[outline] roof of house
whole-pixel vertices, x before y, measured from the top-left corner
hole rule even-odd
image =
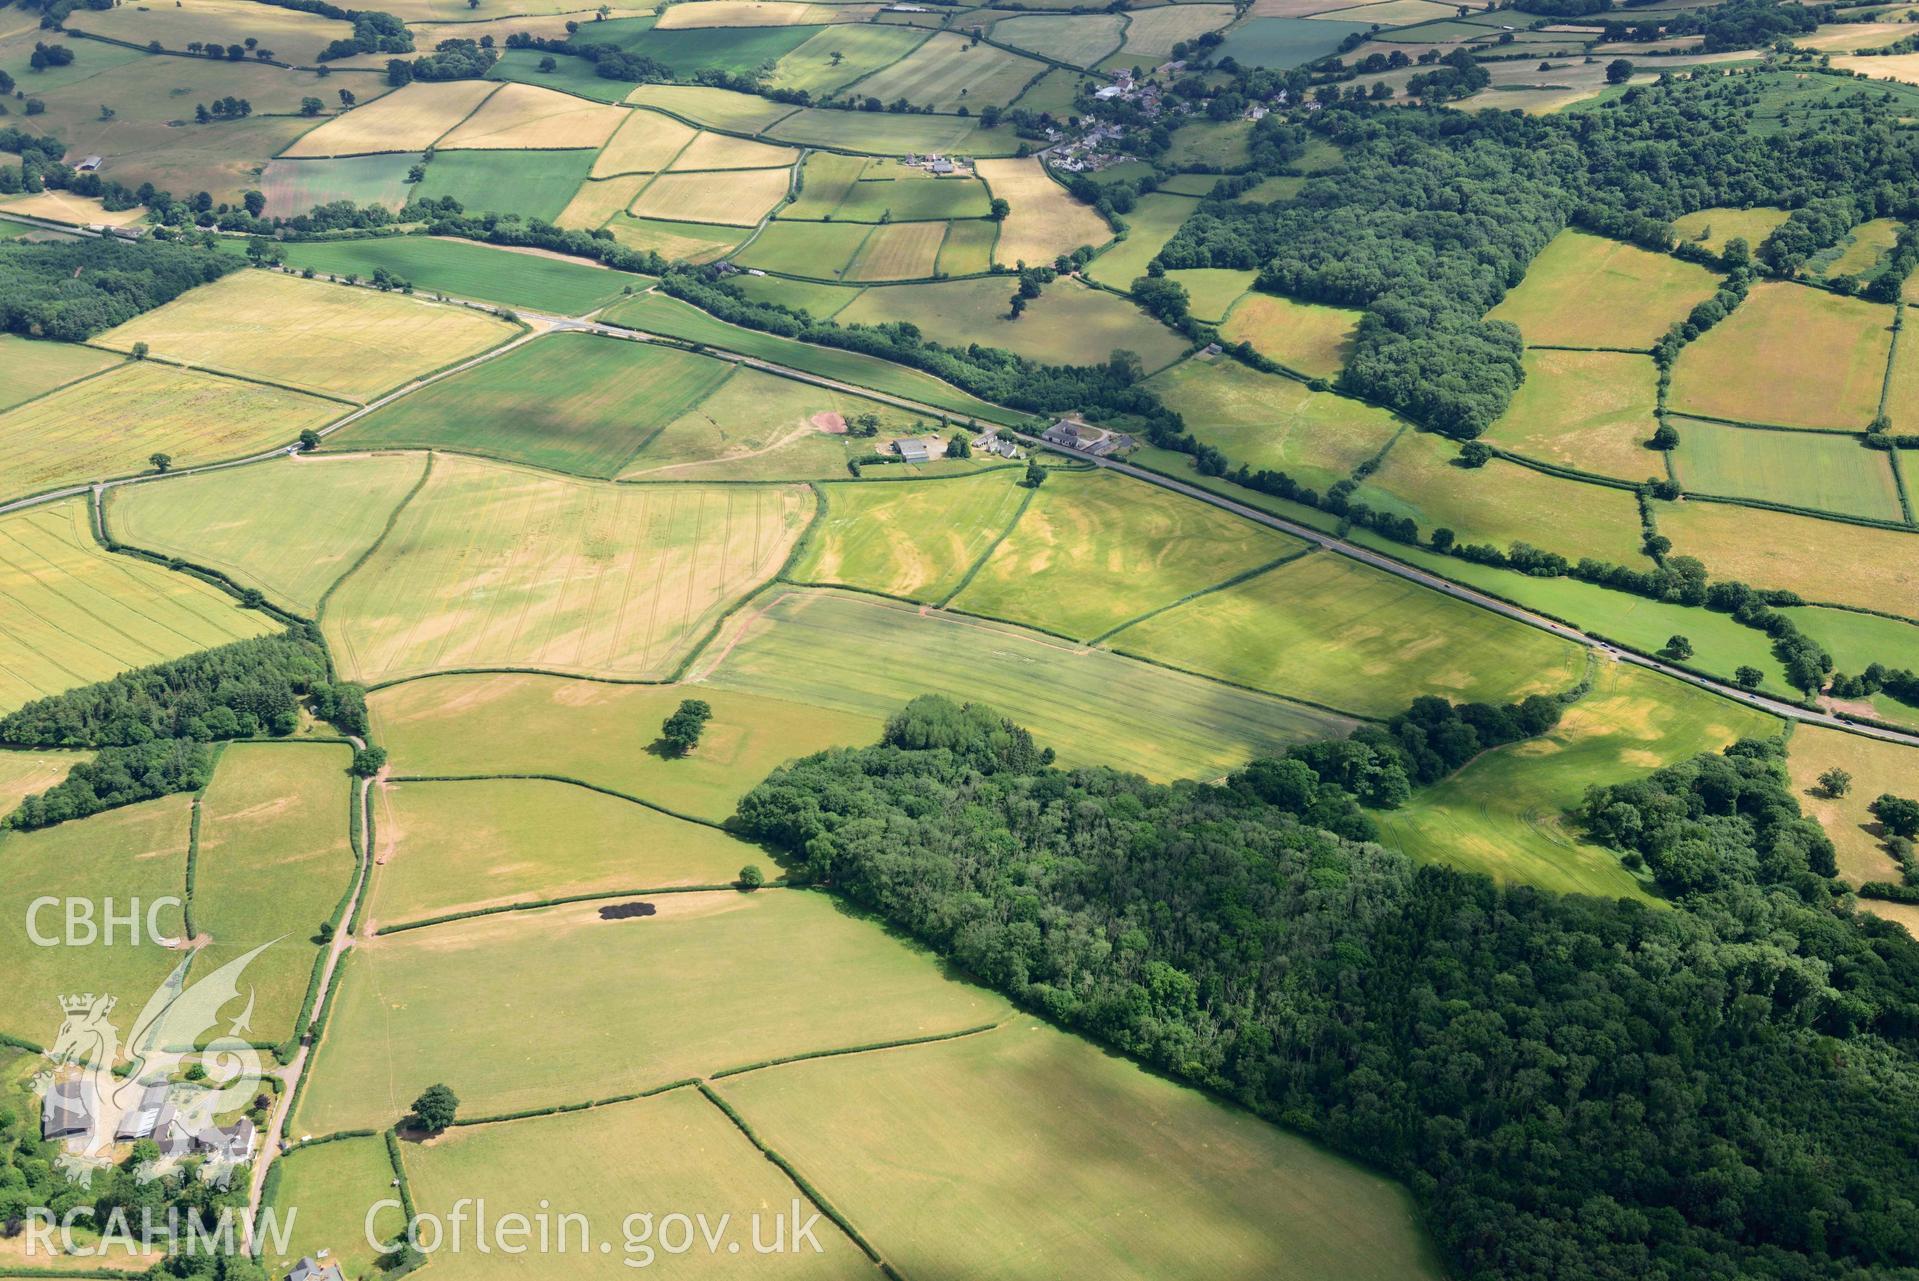
[[[299,1260],[287,1274],[286,1281],[342,1281],[342,1275],[337,1265],[331,1263],[323,1264],[309,1256]]]

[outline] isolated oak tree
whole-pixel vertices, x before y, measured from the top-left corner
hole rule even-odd
[[[459,1100],[451,1088],[444,1084],[435,1084],[427,1089],[413,1104],[412,1116],[418,1127],[436,1135],[443,1131],[455,1121]]]

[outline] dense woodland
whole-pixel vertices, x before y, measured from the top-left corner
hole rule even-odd
[[[739,825],[794,852],[800,874],[876,912],[1029,1006],[1404,1178],[1457,1276],[1640,1278],[1889,1276],[1919,1263],[1919,947],[1896,926],[1843,912],[1823,836],[1798,814],[1775,744],[1747,743],[1595,797],[1587,808],[1633,850],[1707,841],[1726,858],[1719,876],[1667,909],[1507,887],[1325,831],[1308,822],[1336,779],[1263,761],[1218,784],[1157,785],[1110,769],[1054,769],[1025,732],[984,709],[922,698],[893,719],[878,746],[822,753],[780,769],[741,803]]]
[[[80,342],[238,268],[239,260],[198,247],[175,244],[131,244],[109,237],[42,243],[0,240],[0,330]]]

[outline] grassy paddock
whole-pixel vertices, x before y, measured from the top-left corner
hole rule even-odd
[[[1194,198],[1155,192],[1140,197],[1134,209],[1124,216],[1129,228],[1126,238],[1115,242],[1089,264],[1086,273],[1094,281],[1119,290],[1129,289],[1133,280],[1145,275],[1148,265],[1197,207],[1199,202]],[[1068,20],[1064,19],[1034,19],[1038,21]]]
[[[1672,459],[1680,483],[1689,490],[1732,497],[1741,497],[1898,523],[1904,519],[1889,453],[1868,448],[1856,439],[1819,433],[1761,431],[1683,419],[1678,425],[1682,440]]]
[[[1249,293],[1230,310],[1220,333],[1229,342],[1247,342],[1264,355],[1308,375],[1330,379],[1338,375],[1350,353],[1361,313],[1347,309],[1300,302],[1276,295]]]
[[[437,152],[415,194],[422,198],[454,197],[469,212],[482,212],[553,221],[567,206],[585,179],[596,155],[592,148],[560,151],[528,150],[482,150]]]
[[[1608,352],[1530,350],[1523,355],[1525,378],[1505,413],[1483,436],[1488,443],[1552,465],[1634,481],[1664,474],[1663,459],[1646,445],[1655,429],[1657,368],[1649,356]]]
[[[1674,553],[1697,556],[1716,579],[1738,579],[1757,587],[1793,590],[1809,601],[1853,606],[1919,620],[1919,534],[1852,525],[1766,510],[1697,501],[1657,505],[1659,530],[1674,541]]]
[[[619,298],[624,290],[645,288],[648,278],[602,268],[580,261],[445,238],[402,236],[326,242],[290,243],[285,246],[287,264],[328,274],[369,277],[381,268],[412,282],[416,288],[564,315],[580,315]]]
[[[391,514],[424,473],[424,458],[389,455],[349,458],[304,456],[110,491],[107,514],[110,530],[128,544],[220,570],[238,583],[260,589],[276,602],[311,618],[326,591],[377,540]]]
[[[992,45],[971,43],[967,38],[947,31],[933,35],[911,52],[859,82],[853,92],[860,97],[875,97],[886,103],[902,97],[915,106],[931,106],[935,112],[955,112],[964,105],[976,113],[984,106],[1007,106],[1033,80],[1045,71],[1044,64]]]
[[[921,692],[987,703],[1028,727],[1068,765],[1108,764],[1162,780],[1181,777],[1211,778],[1302,739],[1344,735],[1352,723],[1344,718],[1095,649],[1075,647],[1023,629],[950,615],[925,615],[911,606],[872,597],[797,591],[782,594],[727,629],[714,664],[701,664],[701,688],[744,691],[835,712],[864,714],[877,722]]]
[[[1083,15],[1025,15],[1003,18],[992,27],[992,36],[995,41],[1039,54],[1050,59],[1082,67],[1091,67],[1107,56],[1118,51],[1125,35],[1127,18],[1117,14]]]
[[[875,324],[903,320],[917,325],[928,339],[961,348],[975,342],[1018,352],[1040,362],[1083,365],[1104,363],[1117,348],[1136,352],[1149,372],[1170,365],[1186,351],[1188,341],[1126,300],[1072,281],[1057,281],[1032,300],[1019,320],[1008,319],[1009,302],[1015,286],[1004,277],[984,278],[868,289],[838,315],[839,322]]]
[[[1746,209],[1716,207],[1687,214],[1673,220],[1673,230],[1678,240],[1697,243],[1714,253],[1722,253],[1729,240],[1736,237],[1746,239],[1750,248],[1755,248],[1790,216],[1788,210],[1765,207]]]
[[[366,1241],[366,1220],[378,1201],[398,1198],[392,1184],[394,1176],[385,1141],[379,1136],[342,1139],[293,1152],[275,1161],[280,1180],[270,1203],[283,1224],[293,1218],[285,1252],[263,1256],[273,1275],[283,1276],[300,1258],[331,1250],[331,1259],[351,1276],[360,1276],[374,1267],[377,1257]],[[396,1209],[379,1212],[372,1220],[381,1240],[390,1240],[403,1230],[402,1213]]]
[[[698,134],[698,130],[672,117],[652,111],[635,110],[630,112],[597,157],[590,173],[596,178],[635,173],[651,173],[665,169]]]
[[[832,94],[854,80],[903,57],[926,38],[925,33],[906,28],[878,26],[834,25],[817,32],[777,61],[770,83],[772,87],[804,90],[818,97]]]
[[[656,176],[639,194],[628,209],[635,216],[665,220],[753,227],[787,194],[791,174],[786,169],[759,169],[730,172],[700,173],[669,173]]]
[[[1526,343],[1583,347],[1650,348],[1674,321],[1682,320],[1694,305],[1713,295],[1717,278],[1703,267],[1582,232],[1567,229],[1550,242],[1530,264],[1525,278],[1488,315],[1517,325]]]
[[[941,480],[912,484],[836,484],[824,488],[827,514],[811,534],[806,549],[789,574],[798,581],[849,585],[934,603],[944,599],[1015,518],[1028,492],[1014,483],[1019,473],[1007,470],[961,480]]]
[[[1095,210],[1078,202],[1048,176],[1038,159],[1030,158],[982,160],[975,165],[980,177],[986,181],[994,197],[1007,200],[1012,210],[1002,223],[993,261],[1011,267],[1023,262],[1032,266],[1050,265],[1058,255],[1068,254],[1084,244],[1098,247],[1113,239],[1113,232]]]
[[[322,205],[345,199],[357,205],[378,204],[396,212],[405,204],[410,190],[405,180],[410,168],[421,159],[418,153],[400,152],[387,154],[317,159],[280,159],[272,161],[261,176],[260,188],[267,201],[264,212],[269,217],[291,217]]]
[[[39,793],[61,781],[75,764],[90,757],[92,753],[55,751],[28,751],[0,750],[0,818],[10,813],[28,796]]]
[[[117,362],[118,356],[78,344],[36,340],[12,334],[0,335],[0,411],[44,394],[77,379],[100,372]]]
[[[1873,799],[1887,792],[1910,797],[1919,769],[1919,752],[1907,747],[1821,727],[1798,726],[1789,740],[1788,767],[1801,809],[1819,822],[1836,847],[1840,877],[1855,886],[1871,880],[1899,882],[1899,869],[1883,846],[1883,832],[1867,808]],[[1853,780],[1848,794],[1841,798],[1825,798],[1815,789],[1820,774],[1833,767],[1847,771]],[[1861,902],[1870,911],[1882,905]]]
[[[624,108],[585,102],[574,96],[531,85],[508,82],[484,100],[481,105],[439,140],[435,150],[486,149],[596,149],[602,146],[630,114]]]
[[[1674,411],[1783,425],[1864,430],[1877,412],[1891,341],[1892,307],[1786,282],[1756,283],[1741,307],[1682,351],[1674,367],[1669,402]]]

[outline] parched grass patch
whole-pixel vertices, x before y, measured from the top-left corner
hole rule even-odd
[[[1497,457],[1477,470],[1458,466],[1458,446],[1437,435],[1409,431],[1388,451],[1384,463],[1355,493],[1355,500],[1414,520],[1423,539],[1439,528],[1452,528],[1461,543],[1488,543],[1506,551],[1514,542],[1524,542],[1575,559],[1589,556],[1617,564],[1643,567],[1642,534],[1636,498],[1631,491],[1554,476]]]
[[[781,168],[789,170],[800,155],[796,148],[776,145],[710,132],[702,132],[692,139],[670,166],[675,171]]]
[[[144,918],[138,940],[130,944],[123,926],[109,946],[102,942],[45,947],[34,944],[27,931],[31,903],[40,898],[100,900],[110,895],[119,903],[184,897],[192,797],[176,795],[113,810],[30,833],[0,832],[0,854],[9,872],[0,882],[0,909],[11,924],[0,936],[0,964],[8,978],[0,987],[0,1031],[50,1046],[64,1019],[60,997],[75,993],[111,994],[120,1008],[138,1011],[187,953],[161,946],[147,935]],[[155,922],[165,937],[179,939],[185,932],[180,908],[157,905]],[[62,928],[58,907],[40,912],[38,928],[45,934],[59,934]]]
[[[657,176],[643,189],[628,210],[632,215],[670,221],[746,226],[757,224],[787,193],[791,175],[786,169],[761,169],[722,173],[668,173]]]
[[[954,112],[964,105],[976,113],[984,106],[1007,106],[1032,81],[1045,71],[1046,65],[992,45],[971,43],[968,39],[950,32],[937,32],[902,58],[860,81],[854,91],[861,97],[875,97],[886,103],[901,98],[918,107],[930,106],[936,112]]]
[[[1047,174],[1038,159],[1029,157],[1018,159],[982,160],[975,165],[980,177],[986,181],[993,196],[1007,200],[1012,208],[1002,225],[994,254],[995,262],[1007,265],[1050,265],[1058,255],[1069,253],[1082,245],[1101,246],[1114,237],[1111,229],[1094,209],[1077,201]]]
[[[1147,266],[1198,206],[1198,199],[1155,192],[1140,197],[1136,206],[1126,217],[1129,229],[1126,237],[1112,244],[1088,264],[1086,274],[1093,280],[1116,289],[1128,289],[1133,281],[1146,274]]]
[[[558,217],[587,176],[596,154],[592,149],[569,150],[473,150],[437,152],[414,193],[422,199],[453,197],[469,212],[484,212],[550,221]]]
[[[1534,258],[1520,284],[1488,313],[1488,318],[1515,324],[1526,344],[1649,349],[1675,321],[1683,320],[1694,305],[1714,295],[1718,279],[1704,267],[1575,230],[1562,231]]]
[[[243,610],[230,597],[195,578],[101,549],[91,536],[86,500],[70,499],[21,511],[0,519],[0,712],[10,711],[36,698],[110,678],[121,672],[271,631],[274,623],[259,612]]]
[[[182,466],[241,456],[292,440],[302,428],[318,427],[343,412],[341,404],[279,388],[148,362],[130,361],[106,373],[51,393],[0,415],[0,496],[18,497],[82,481],[130,475],[150,470],[149,455],[164,451]]]
[[[357,861],[348,837],[351,748],[341,743],[233,743],[226,746],[203,802],[192,905],[195,928],[209,939],[202,962],[210,968],[234,960],[250,949],[268,945],[246,968],[246,980],[254,992],[253,1033],[261,1039],[283,1040],[292,1036],[312,972],[321,931],[352,884]]]
[[[1669,403],[1675,411],[1738,420],[1793,426],[1863,429],[1875,418],[1887,367],[1894,310],[1890,307],[1786,282],[1756,283],[1746,300],[1724,320],[1682,350],[1673,371]]]
[[[1735,237],[1745,239],[1753,250],[1789,217],[1789,210],[1766,207],[1743,209],[1716,207],[1684,215],[1673,220],[1672,227],[1677,240],[1697,243],[1715,253],[1723,253],[1727,242]]]
[[[1178,1277],[1337,1276],[1355,1281],[1406,1281],[1444,1276],[1403,1189],[1300,1138],[1031,1017],[1020,1017],[991,1032],[892,1052],[805,1061],[723,1079],[714,1085],[771,1147],[788,1157],[904,1275],[1035,1276],[1091,1275],[1157,1281]]]
[[[590,172],[592,177],[599,178],[622,174],[649,173],[665,169],[698,135],[699,131],[681,121],[655,111],[633,110],[627,114],[623,122],[601,151]]]
[[[1281,471],[1322,494],[1384,448],[1403,427],[1390,413],[1342,397],[1316,392],[1293,380],[1259,372],[1228,358],[1193,357],[1155,376],[1148,384],[1199,439],[1225,453],[1234,464],[1243,464],[1255,471]]]
[[[1792,590],[1808,601],[1852,606],[1919,619],[1919,534],[1718,503],[1693,501],[1655,506],[1659,531],[1672,539],[1674,553],[1699,557],[1715,579],[1736,579],[1756,587]]]
[[[877,925],[851,917],[824,894],[768,889],[755,894],[727,891],[657,896],[652,915],[602,920],[599,904],[489,916],[364,942],[352,952],[298,1116],[300,1128],[314,1133],[388,1124],[430,1083],[446,1082],[458,1093],[466,1115],[484,1115],[620,1095],[775,1057],[967,1029],[1004,1016],[1009,1008],[999,995],[944,977],[942,962],[895,939]],[[769,1002],[765,982],[775,974],[805,974],[809,980]]]
[[[204,565],[229,575],[235,582],[260,589],[276,602],[311,618],[327,590],[378,538],[394,510],[424,473],[424,457],[387,455],[355,458],[301,457],[183,477],[162,484],[121,487],[111,491],[106,519],[115,536],[130,545]]]
[[[1029,624],[1084,640],[1304,547],[1298,540],[1159,488],[1101,473],[1056,472],[1047,478],[1022,517],[952,604],[962,610]]]
[[[732,1270],[801,1281],[860,1281],[877,1271],[857,1245],[823,1215],[807,1241],[792,1241],[793,1219],[807,1220],[814,1212],[789,1177],[767,1159],[720,1109],[691,1087],[602,1109],[454,1131],[405,1155],[420,1212],[443,1216],[470,1197],[533,1222],[559,1205],[593,1225],[621,1225],[637,1233],[635,1191],[643,1189],[646,1204],[699,1206],[699,1219],[741,1253],[708,1255],[702,1243],[682,1258],[663,1252],[656,1237],[623,1253],[597,1254],[577,1239],[563,1246],[566,1276],[585,1278],[630,1277],[638,1266],[689,1264],[675,1270],[682,1275],[718,1275]],[[480,1281],[522,1276],[526,1260],[495,1254],[462,1257],[462,1275]],[[771,1249],[777,1236],[782,1249],[765,1255],[748,1253],[754,1240]]]
[[[1781,729],[1778,719],[1692,686],[1625,663],[1606,663],[1591,693],[1567,709],[1559,725],[1544,736],[1484,753],[1448,779],[1418,791],[1405,807],[1379,816],[1388,841],[1413,857],[1456,865],[1507,882],[1528,883],[1556,891],[1610,897],[1650,898],[1642,883],[1620,863],[1617,853],[1583,840],[1565,817],[1591,786],[1626,782],[1672,762],[1719,749],[1741,737],[1772,737]]]
[[[1656,428],[1657,369],[1650,357],[1637,354],[1533,349],[1523,354],[1525,377],[1505,412],[1482,436],[1486,442],[1550,464],[1636,482],[1665,472],[1661,455],[1646,446]]]
[[[960,347],[973,343],[1013,350],[1040,362],[1076,365],[1104,364],[1115,349],[1133,350],[1148,371],[1161,369],[1178,359],[1188,348],[1187,340],[1126,300],[1071,280],[1060,280],[1046,287],[1017,320],[1009,317],[1010,301],[1017,283],[1004,276],[869,288],[839,314],[840,322],[877,323],[903,320],[917,325],[928,339]]]
[[[631,249],[656,251],[669,262],[707,263],[726,254],[746,236],[746,230],[740,227],[658,221],[634,218],[619,213],[605,225],[617,242]]]
[[[405,1217],[398,1207],[376,1211],[377,1202],[398,1199],[392,1184],[395,1177],[384,1138],[373,1136],[337,1140],[293,1151],[275,1161],[279,1182],[270,1204],[282,1225],[288,1225],[287,1249],[281,1254],[267,1254],[263,1260],[276,1276],[283,1276],[302,1258],[330,1251],[328,1262],[339,1265],[349,1276],[361,1276],[376,1265],[377,1255],[366,1240],[369,1215],[379,1240],[391,1240],[403,1234]]]
[[[445,134],[436,145],[436,150],[483,149],[556,149],[601,148],[631,113],[624,108],[585,102],[577,97],[532,85],[507,83],[487,98],[473,113]]]
[[[28,338],[12,334],[0,335],[0,411],[47,393],[70,382],[101,372],[120,361],[116,355],[78,344]]]
[[[436,677],[376,691],[368,698],[378,740],[391,750],[392,773],[444,775],[538,773],[567,777],[634,795],[677,812],[718,822],[733,814],[739,799],[783,761],[831,747],[872,743],[897,703],[874,715],[714,687],[614,685],[553,676],[501,673]],[[714,713],[694,753],[673,760],[648,752],[665,720],[687,696],[708,700]]]
[[[446,914],[571,895],[671,886],[728,884],[746,862],[768,863],[760,848],[707,826],[674,818],[635,803],[565,783],[537,779],[383,784],[378,796],[376,869],[367,913],[377,928]]]
[[[729,363],[674,348],[581,334],[553,333],[396,401],[353,423],[328,443],[341,448],[451,448],[603,479],[616,476],[653,433],[695,406],[733,372]]]
[[[268,271],[244,270],[198,288],[97,338],[99,345],[123,351],[145,341],[153,354],[283,384],[362,400],[511,338],[517,330],[503,320],[464,308],[440,306],[400,295],[333,285]]]
[[[354,679],[377,681],[465,667],[524,667],[623,678],[664,678],[733,602],[777,571],[812,511],[812,494],[800,487],[614,486],[449,456],[437,459],[432,475],[373,555],[340,585],[329,605],[325,626],[343,671]]]
[[[75,764],[90,758],[92,754],[87,752],[0,750],[0,818],[10,814],[28,796],[42,792],[63,780]]]
[[[1834,844],[1840,876],[1854,886],[1870,881],[1900,882],[1900,870],[1883,844],[1885,832],[1867,808],[1877,796],[1887,793],[1911,797],[1914,779],[1919,777],[1919,750],[1825,727],[1799,725],[1788,740],[1788,768],[1801,809],[1820,824]],[[1852,775],[1852,784],[1846,796],[1834,799],[1821,795],[1817,785],[1818,775],[1836,767]],[[1877,910],[1878,904],[1862,900],[1864,910]]]
[[[1177,3],[1163,7],[1143,8],[1129,13],[1123,47],[1118,52],[1117,61],[1133,60],[1149,67],[1170,59],[1175,45],[1193,42],[1204,34],[1227,26],[1237,15],[1231,4]],[[1371,21],[1385,21],[1374,17]]]
[[[489,80],[464,80],[437,82],[417,81],[330,119],[298,138],[280,153],[284,157],[344,156],[386,152],[419,152],[432,145],[467,118],[501,85]]]
[[[1127,17],[1119,14],[1025,15],[1003,18],[992,26],[993,40],[1076,66],[1090,67],[1119,49],[1125,37]]]
[[[368,277],[382,268],[411,282],[419,290],[446,293],[564,315],[580,315],[621,296],[623,290],[645,288],[650,278],[593,266],[586,261],[447,238],[420,236],[394,236],[352,240],[289,243],[285,247],[288,265],[332,274]]]
[[[691,123],[735,133],[756,134],[783,117],[793,114],[795,108],[752,95],[721,89],[694,85],[642,84],[627,95],[627,103],[653,108]]]
[[[1028,493],[1016,484],[1019,472],[1008,469],[970,478],[887,484],[835,484],[825,488],[827,514],[810,534],[807,548],[789,573],[795,581],[853,586],[935,603],[957,588],[963,575],[1009,527]]]
[[[807,91],[817,97],[828,96],[855,80],[905,56],[926,38],[925,33],[904,27],[841,24],[828,27],[809,36],[805,42],[779,59],[769,83],[772,87]]]
[[[1361,314],[1348,309],[1300,302],[1279,295],[1248,293],[1228,312],[1220,333],[1228,342],[1247,342],[1268,358],[1310,376],[1329,379],[1338,376],[1349,356]]]
[[[0,206],[7,213],[82,227],[93,226],[126,227],[143,221],[147,212],[141,207],[109,212],[99,199],[79,196],[67,191],[51,190],[5,200]]]
[[[1752,499],[1895,522],[1904,520],[1890,454],[1867,447],[1857,439],[1818,433],[1755,430],[1693,420],[1678,421],[1681,442],[1672,459],[1682,487],[1703,493]]]
[[[1110,765],[1161,780],[1185,777],[1215,778],[1257,756],[1274,754],[1301,740],[1344,736],[1353,724],[1343,716],[1120,656],[1107,650],[1078,647],[1014,626],[938,613],[875,597],[827,591],[795,590],[780,593],[729,627],[713,664],[703,658],[698,689],[741,691],[881,721],[919,693],[938,693],[958,701],[985,703],[1026,726],[1067,765]]]
[[[1315,553],[1146,619],[1115,634],[1106,644],[1115,650],[1279,694],[1382,717],[1404,708],[1417,696],[1434,693],[1458,701],[1506,702],[1529,693],[1552,693],[1573,686],[1584,666],[1583,651],[1576,645],[1337,555]]]
[[[266,198],[264,214],[269,217],[291,217],[324,204],[345,200],[357,205],[378,204],[396,212],[407,201],[409,190],[405,180],[411,167],[420,160],[416,152],[315,159],[276,159],[268,164],[260,180],[260,189]]]

